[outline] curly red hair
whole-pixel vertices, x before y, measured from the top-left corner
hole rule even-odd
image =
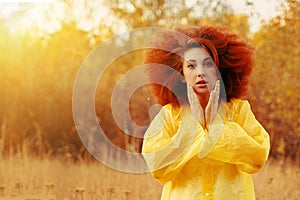
[[[224,84],[226,94],[220,96],[220,97],[229,101],[233,98],[240,98],[245,94],[250,73],[253,66],[253,55],[254,49],[252,45],[240,39],[239,35],[228,32],[224,27],[202,26],[201,27],[179,28],[174,31],[163,31],[158,33],[157,40],[153,43],[153,47],[146,54],[145,64],[149,64],[148,76],[152,84],[152,90],[157,99],[159,104],[164,105],[170,103],[178,106],[181,100],[187,100],[186,83],[182,82],[182,76],[181,78],[183,61],[182,56],[185,50],[198,46],[205,48],[207,52],[211,55],[218,68]],[[170,67],[150,67],[157,64],[161,64]],[[157,83],[164,83],[162,84],[155,84]]]

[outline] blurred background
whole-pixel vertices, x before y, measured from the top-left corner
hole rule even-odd
[[[269,1],[269,5],[250,1],[194,1],[190,0],[170,1],[110,1],[93,0],[89,1],[67,1],[35,3],[0,3],[0,30],[1,34],[0,43],[1,50],[0,65],[1,87],[0,110],[1,140],[5,143],[0,146],[3,153],[20,148],[25,141],[32,153],[40,155],[44,153],[57,154],[66,152],[65,146],[71,146],[79,151],[82,145],[77,135],[72,117],[72,90],[77,71],[89,53],[102,42],[117,34],[137,28],[146,27],[174,28],[180,26],[195,26],[205,24],[223,25],[243,36],[255,45],[257,54],[255,68],[251,77],[251,82],[247,96],[258,119],[268,131],[272,137],[272,145],[271,156],[276,158],[282,156],[295,160],[300,158],[300,133],[299,102],[300,85],[298,81],[300,73],[300,39],[299,35],[300,19],[299,2],[290,0],[281,2]],[[110,99],[112,90],[118,79],[130,69],[137,66],[143,62],[142,52],[133,52],[115,60],[113,65],[118,67],[108,67],[99,84],[96,97],[96,106],[99,117],[111,138],[124,148],[131,148],[123,140],[128,136],[121,133],[116,129],[110,114]],[[154,103],[144,88],[134,94],[131,103],[132,112],[136,119],[149,124],[148,112],[136,112],[137,107],[144,111]],[[130,42],[140,42],[136,38]]]
[[[250,81],[247,97],[257,118],[270,134],[272,143],[270,157],[282,166],[287,162],[300,166],[300,121],[299,112],[300,86],[299,82],[300,74],[300,2],[296,0],[273,1],[269,0],[260,1],[182,0],[173,1],[169,0],[128,0],[124,1],[114,0],[107,1],[101,0],[77,1],[66,0],[64,1],[45,1],[26,3],[19,1],[0,1],[0,142],[1,176],[3,182],[22,181],[22,177],[5,179],[5,167],[15,166],[13,158],[24,159],[52,160],[58,158],[63,161],[93,163],[93,158],[86,150],[79,138],[74,123],[72,113],[72,95],[74,82],[78,71],[85,58],[98,45],[117,34],[143,27],[175,28],[179,26],[194,26],[206,24],[225,26],[251,42],[256,48],[256,63]],[[111,96],[113,88],[122,75],[131,69],[143,63],[143,50],[127,53],[115,60],[102,76],[97,89],[95,108],[102,128],[113,143],[126,151],[140,152],[141,139],[123,133],[114,122],[111,112]],[[147,125],[150,121],[147,110],[156,102],[149,92],[149,87],[145,85],[133,94],[130,103],[132,117],[138,124]],[[125,43],[138,42],[144,37],[131,39],[129,35]],[[11,165],[7,166],[3,162],[11,159]],[[113,195],[112,188],[106,195]],[[128,122],[129,133],[133,131]]]

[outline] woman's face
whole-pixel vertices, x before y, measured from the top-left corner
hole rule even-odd
[[[192,86],[197,95],[209,94],[210,91],[214,88],[215,84],[218,79],[217,67],[208,52],[203,48],[196,47],[198,48],[191,48],[185,51],[183,57],[184,61],[183,62],[183,74],[186,82]]]

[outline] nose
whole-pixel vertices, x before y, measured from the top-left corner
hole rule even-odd
[[[205,77],[205,72],[203,68],[202,67],[198,67],[196,68],[197,74],[197,76],[200,77]]]

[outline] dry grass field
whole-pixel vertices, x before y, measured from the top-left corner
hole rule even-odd
[[[0,200],[38,200],[42,199],[65,200],[107,200],[111,199],[122,200],[128,199],[139,200],[154,200],[160,198],[162,186],[152,179],[149,174],[132,174],[119,172],[104,166],[100,163],[92,162],[89,164],[82,162],[73,163],[66,160],[56,159],[34,159],[26,156],[18,155],[1,158],[0,165]],[[261,172],[253,176],[255,183],[257,198],[259,200],[295,200],[300,198],[300,181],[300,168],[294,164],[270,160]]]

